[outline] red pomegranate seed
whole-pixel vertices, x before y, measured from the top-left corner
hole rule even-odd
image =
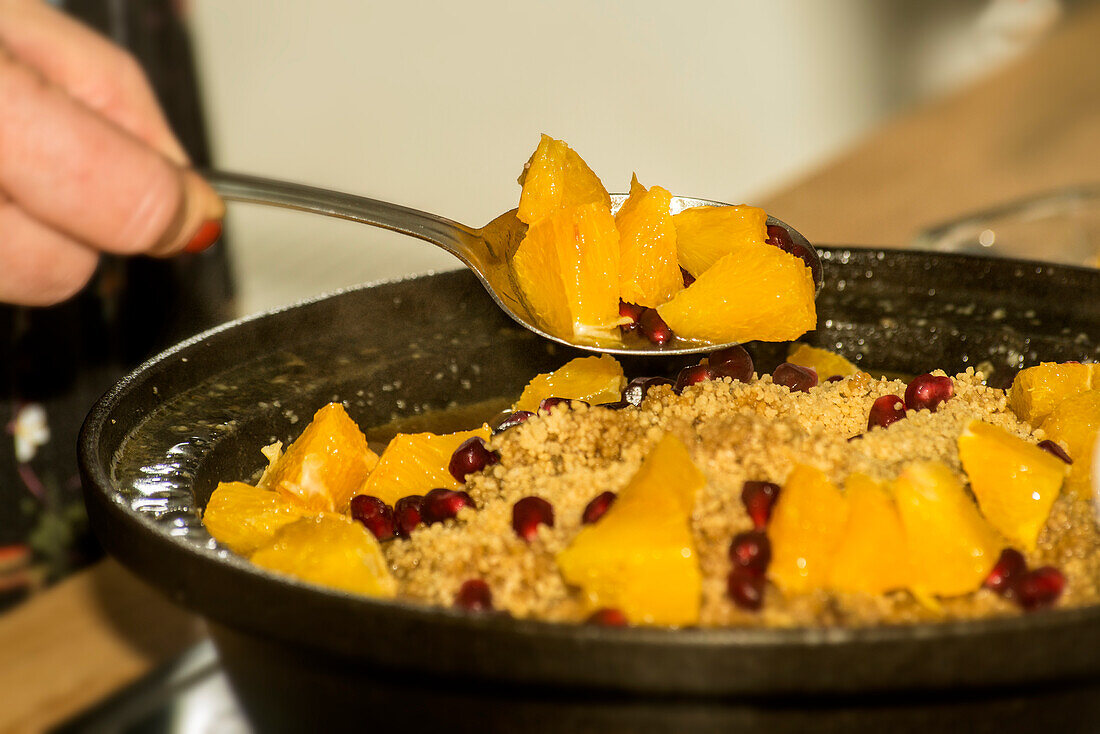
[[[639,326],[642,333],[648,340],[657,345],[663,345],[669,342],[674,336],[671,329],[660,316],[656,309],[647,308],[643,313],[639,320]]]
[[[605,408],[611,410],[621,410],[631,406],[631,403],[625,400],[605,403],[600,403],[595,407]]]
[[[905,416],[905,402],[899,397],[895,395],[886,395],[875,400],[869,412],[868,425],[868,430],[877,427],[885,428]]]
[[[780,491],[780,487],[776,484],[769,482],[752,480],[744,482],[741,497],[743,503],[756,528],[763,529],[769,520],[772,509]]]
[[[488,611],[492,609],[492,596],[490,588],[485,581],[478,579],[471,579],[464,582],[455,596],[455,606],[470,611]]]
[[[1065,586],[1065,577],[1060,571],[1053,567],[1045,566],[1033,570],[1021,576],[1015,585],[1015,599],[1020,606],[1029,611],[1053,605],[1061,595]]]
[[[909,383],[905,391],[905,404],[908,409],[913,410],[927,409],[935,411],[939,405],[953,397],[954,389],[951,378],[944,376],[935,376],[926,373],[915,378]]]
[[[1011,548],[1006,548],[1002,552],[998,560],[983,583],[983,586],[1003,596],[1014,587],[1020,577],[1027,571],[1025,557],[1018,551]]]
[[[553,397],[548,397],[539,402],[539,411],[549,411],[554,408],[560,406],[571,407],[575,404],[580,405],[590,405],[584,401],[565,398]]]
[[[763,530],[754,530],[737,534],[732,540],[729,550],[729,557],[734,566],[761,575],[765,572],[771,557],[770,541]]]
[[[628,621],[624,613],[620,610],[616,608],[599,608],[587,618],[586,623],[593,624],[598,626],[613,627],[623,627],[628,626]]]
[[[754,611],[758,610],[762,607],[764,594],[765,580],[763,576],[744,568],[734,568],[730,573],[727,580],[727,591],[730,598],[737,606],[745,610]]]
[[[469,474],[479,472],[486,468],[499,462],[500,458],[499,454],[488,449],[481,437],[475,436],[464,441],[452,455],[448,469],[452,476],[458,481],[464,483]]]
[[[620,317],[631,319],[629,323],[620,325],[620,330],[624,333],[629,333],[634,331],[638,328],[640,319],[645,307],[638,305],[620,301],[619,310]]]
[[[623,399],[627,402],[636,407],[641,404],[649,390],[659,385],[664,385],[675,386],[674,381],[670,379],[661,377],[641,377],[631,379],[623,393]]]
[[[393,509],[381,499],[370,495],[357,495],[350,500],[350,512],[353,519],[361,523],[380,541],[389,540],[395,536],[396,527]]]
[[[839,382],[843,380],[845,376],[839,375],[833,375],[827,378],[823,381],[827,383]]]
[[[1067,464],[1073,464],[1073,460],[1061,445],[1051,439],[1047,439],[1036,444],[1039,448],[1055,456]]]
[[[394,515],[396,526],[396,536],[407,538],[416,527],[422,523],[421,509],[424,499],[422,495],[411,495],[399,499],[394,506]]]
[[[519,537],[529,542],[537,536],[537,529],[539,525],[554,526],[553,506],[541,497],[530,496],[521,499],[513,505],[512,522],[513,528]]]
[[[689,287],[695,282],[696,278],[683,268],[681,267],[680,269],[682,276],[684,287]]]
[[[525,422],[535,414],[529,411],[520,410],[509,413],[503,416],[495,425],[492,429],[492,434],[496,435]]]
[[[464,491],[459,491],[442,488],[437,488],[429,491],[423,498],[420,510],[422,521],[428,525],[432,525],[455,517],[462,508],[475,506],[469,494]]]
[[[818,384],[818,375],[814,369],[787,362],[784,362],[775,368],[772,375],[773,383],[788,387],[791,392],[804,392]]]
[[[754,365],[751,357],[742,345],[736,345],[711,353],[708,357],[708,364],[716,378],[729,377],[734,380],[744,382],[750,382],[754,372]]]
[[[693,385],[709,380],[713,379],[713,373],[708,365],[700,365],[685,366],[678,374],[674,387],[674,391],[679,395],[687,387]]]
[[[816,287],[820,288],[823,282],[822,266],[818,255],[812,250],[799,243],[794,242],[789,233],[784,227],[777,225],[768,225],[767,230],[768,237],[766,241],[770,244],[778,247],[786,252],[802,259],[811,272]]]
[[[582,514],[582,524],[591,524],[600,519],[613,503],[617,497],[616,493],[611,491],[605,491],[597,496],[587,504]]]

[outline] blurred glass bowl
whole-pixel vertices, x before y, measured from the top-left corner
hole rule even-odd
[[[945,252],[952,252],[1100,267],[1100,184],[1073,187],[1015,201],[927,229],[917,234],[913,243],[914,248]]]

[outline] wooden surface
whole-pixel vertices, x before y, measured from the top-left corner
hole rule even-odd
[[[1003,200],[1065,185],[1100,180],[1100,4],[1069,20],[1038,49],[976,86],[891,122],[834,162],[763,202],[817,243],[906,245],[918,229]],[[109,560],[41,594],[0,619],[0,733],[41,731],[121,688],[186,648],[202,634],[196,619],[175,608]]]

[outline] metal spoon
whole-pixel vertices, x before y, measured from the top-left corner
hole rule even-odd
[[[516,218],[514,209],[503,214],[477,230],[439,216],[394,204],[345,193],[236,173],[208,170],[200,172],[224,199],[298,210],[354,221],[394,231],[430,242],[455,256],[475,273],[497,305],[519,324],[544,338],[569,346],[595,352],[628,355],[681,355],[715,351],[729,345],[676,340],[662,347],[641,339],[633,346],[608,348],[573,343],[544,331],[529,314],[513,285],[508,263],[526,233],[526,225]],[[671,203],[672,214],[696,206],[727,206],[723,203],[688,197],[673,197]],[[800,233],[777,219],[769,216],[767,225],[778,225],[786,229],[794,243],[803,247],[816,259],[816,251]],[[626,198],[625,194],[612,194],[612,210],[616,211]]]

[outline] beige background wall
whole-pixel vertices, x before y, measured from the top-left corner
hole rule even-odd
[[[216,157],[222,167],[339,188],[397,202],[479,226],[517,203],[515,177],[543,131],[568,141],[590,163],[611,191],[626,191],[632,169],[647,184],[730,202],[749,201],[840,150],[892,111],[972,70],[969,56],[945,71],[942,51],[970,27],[983,2],[931,2],[919,12],[869,0],[668,3],[655,0],[535,2],[405,2],[198,0],[192,4],[192,23]],[[235,205],[228,218],[244,313],[360,282],[457,266],[450,256],[418,242],[352,224]],[[919,63],[935,48],[938,67]]]

